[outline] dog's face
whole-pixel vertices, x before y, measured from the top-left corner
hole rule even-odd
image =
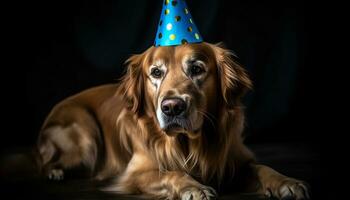
[[[217,73],[214,55],[207,45],[184,45],[173,47],[158,47],[153,49],[147,63],[144,67],[143,71],[146,76],[146,95],[151,102],[156,114],[159,125],[162,130],[169,135],[180,133],[186,133],[192,136],[199,132],[203,122],[203,115],[208,114],[211,105],[216,105],[217,79]]]
[[[130,86],[130,88],[136,88],[136,91],[132,90],[135,94],[129,94],[135,97],[133,102],[138,104],[143,101],[144,111],[148,113],[153,113],[160,128],[168,135],[172,136],[183,133],[192,138],[197,137],[201,130],[205,118],[210,119],[218,109],[219,104],[232,104],[234,100],[232,97],[232,90],[243,83],[244,87],[249,87],[250,83],[242,68],[234,63],[230,58],[230,53],[220,47],[205,43],[165,47],[152,47],[142,54],[129,60],[134,71],[129,71],[129,76],[137,76],[134,81],[138,86]]]

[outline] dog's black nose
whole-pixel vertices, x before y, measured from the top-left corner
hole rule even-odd
[[[186,102],[179,98],[167,98],[169,99],[164,99],[161,104],[161,109],[164,114],[168,116],[177,116],[183,113],[186,109]]]

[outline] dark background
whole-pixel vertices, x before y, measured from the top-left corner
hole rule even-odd
[[[315,5],[309,2],[288,0],[284,1],[220,0],[187,0],[190,11],[199,30],[205,41],[212,43],[222,42],[237,54],[240,63],[244,65],[254,83],[254,89],[244,99],[247,117],[246,132],[246,143],[257,153],[258,159],[271,165],[286,174],[309,181],[315,196],[327,198],[328,194],[321,193],[322,187],[320,181],[327,178],[326,167],[321,164],[321,136],[323,128],[317,120],[316,107],[317,101],[314,81],[315,71],[319,68],[314,52],[314,25],[318,21],[313,12]],[[92,1],[76,0],[74,1],[54,1],[32,2],[24,15],[23,36],[26,41],[28,60],[20,56],[16,59],[23,63],[18,70],[25,75],[24,82],[19,98],[17,93],[13,101],[20,100],[14,109],[6,113],[7,121],[3,124],[4,128],[11,128],[10,132],[3,134],[1,141],[1,155],[5,156],[28,149],[35,144],[41,124],[52,107],[61,100],[84,89],[101,84],[116,82],[124,71],[123,63],[130,55],[142,52],[153,44],[161,8],[161,0],[134,0]],[[17,124],[18,118],[22,121],[21,125]]]

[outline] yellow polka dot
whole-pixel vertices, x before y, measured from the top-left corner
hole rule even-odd
[[[165,0],[165,5],[169,4],[170,0]]]
[[[189,20],[192,25],[193,23],[193,22],[191,18]]]
[[[186,29],[190,32],[192,32],[192,27],[190,26]]]
[[[171,34],[169,37],[170,40],[175,40],[176,37],[175,34]]]
[[[166,30],[171,30],[172,28],[172,24],[170,23],[168,23],[166,27],[168,29]]]
[[[165,15],[168,15],[170,12],[170,10],[168,9],[165,10]]]
[[[199,39],[199,34],[197,33],[195,33],[195,37],[198,41]]]
[[[187,8],[184,9],[185,14],[188,14],[189,13]]]

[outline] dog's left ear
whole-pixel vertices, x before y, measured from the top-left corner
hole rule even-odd
[[[234,59],[235,55],[230,51],[224,48],[223,48],[221,44],[217,44],[215,45],[211,45],[213,49],[216,58],[216,62],[218,70],[218,74],[221,86],[221,90],[223,99],[229,108],[232,108],[239,103],[240,98],[249,90],[252,89],[252,83],[247,74],[245,69],[238,63]]]
[[[135,113],[139,113],[142,112],[144,95],[144,80],[142,72],[142,70],[143,54],[132,55],[129,59],[127,59],[125,63],[127,66],[127,71],[121,81],[122,87],[124,91],[124,95],[123,97],[124,99],[127,103],[130,110]]]

